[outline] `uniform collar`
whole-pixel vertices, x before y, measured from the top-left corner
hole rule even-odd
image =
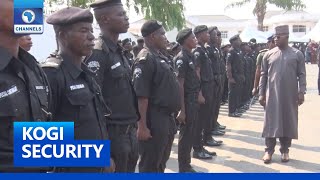
[[[182,48],[182,53],[186,54],[187,56],[192,57],[192,53],[187,50],[188,49]]]
[[[71,75],[73,79],[77,79],[83,72],[91,74],[93,74],[93,73],[82,61],[81,65],[81,69],[77,67],[77,66],[73,64],[69,56],[65,55],[61,55],[62,59],[63,59],[62,64],[64,64],[65,67],[67,71]]]
[[[109,39],[110,38],[104,37],[102,35],[102,38],[107,48],[108,48],[113,52],[115,52],[120,49],[122,52],[122,49],[120,45],[118,44],[116,44]]]

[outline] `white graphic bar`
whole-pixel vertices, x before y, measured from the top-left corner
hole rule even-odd
[[[17,34],[42,34],[43,32],[43,25],[16,25],[15,23],[14,28],[14,33]]]

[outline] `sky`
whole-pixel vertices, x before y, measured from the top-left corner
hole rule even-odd
[[[225,10],[225,7],[232,2],[236,2],[238,0],[184,0],[185,12],[185,16],[192,15],[226,15],[231,17],[235,19],[250,19],[255,18],[252,12],[253,9],[255,4],[253,0],[253,2],[247,5],[240,8],[234,8]],[[306,7],[305,11],[309,12],[310,13],[320,14],[319,8],[320,6],[320,0],[303,0],[307,7]],[[142,16],[136,15],[136,14],[133,9],[131,9],[129,15],[130,13],[131,22],[142,18]],[[282,10],[272,5],[268,6],[268,10]],[[125,0],[121,1],[125,2]]]

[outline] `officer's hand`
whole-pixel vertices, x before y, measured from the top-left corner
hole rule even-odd
[[[147,127],[143,126],[138,126],[137,132],[138,140],[145,141],[149,139],[150,138],[152,138],[150,131]]]
[[[185,118],[186,120],[186,116],[185,112],[181,111],[180,111],[177,117],[177,120],[182,124],[186,124]]]
[[[255,96],[258,94],[258,89],[256,88],[255,87],[252,91],[252,95]]]
[[[229,83],[234,84],[236,84],[236,81],[232,78],[230,78],[229,81]]]
[[[114,161],[111,157],[110,159],[110,166],[107,170],[106,172],[111,173],[115,172],[115,168],[116,166]]]
[[[260,96],[259,98],[259,102],[261,106],[265,107],[266,103],[266,99],[265,96]]]
[[[304,93],[299,93],[298,100],[298,104],[299,106],[303,104],[304,102]]]
[[[199,94],[198,99],[198,103],[201,104],[205,104],[205,97],[204,99],[203,95]]]

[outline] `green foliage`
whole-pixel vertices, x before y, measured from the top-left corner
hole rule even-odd
[[[132,6],[133,6],[137,14],[138,14],[142,13],[146,19],[155,19],[162,22],[166,30],[171,30],[176,27],[179,30],[183,28],[185,24],[185,19],[183,11],[184,10],[183,1],[184,0],[126,0],[126,5],[129,9],[131,5]],[[95,0],[69,0],[69,5],[78,7],[87,8],[90,3],[94,1]],[[51,2],[55,3],[62,0],[48,0],[50,4]]]

